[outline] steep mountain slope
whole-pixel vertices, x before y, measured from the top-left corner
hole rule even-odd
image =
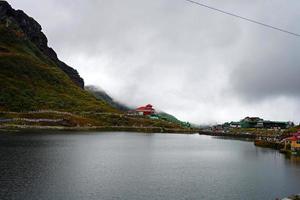
[[[5,1],[0,1],[0,21],[7,27],[17,27],[26,37],[30,41],[48,58],[52,61],[68,75],[75,84],[82,88],[84,87],[84,82],[82,78],[81,78],[76,70],[67,65],[63,62],[59,60],[56,53],[52,48],[48,47],[48,41],[46,37],[42,31],[40,24],[20,10],[15,10]]]
[[[90,86],[85,86],[85,90],[89,92],[95,96],[97,98],[95,99],[101,100],[106,102],[113,107],[119,110],[124,111],[129,111],[130,109],[129,107],[115,100],[110,96],[103,90],[94,86],[88,85]]]
[[[0,80],[1,84],[0,89],[0,111],[27,111],[49,109],[64,111],[78,111],[118,112],[118,111],[103,101],[97,99],[92,95],[82,89],[83,85],[83,81],[75,70],[61,62],[57,57],[55,52],[47,46],[47,39],[41,31],[40,25],[33,19],[29,17],[23,12],[12,9],[8,3],[4,1],[0,1]]]

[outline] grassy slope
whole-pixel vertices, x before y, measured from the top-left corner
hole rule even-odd
[[[0,89],[0,110],[9,111],[28,111],[46,109],[69,111],[87,111],[110,112],[118,112],[103,101],[96,100],[94,97],[87,92],[76,86],[62,70],[57,67],[53,62],[45,57],[34,44],[27,40],[17,28],[7,28],[0,24],[0,80],[1,84]]]
[[[0,118],[9,119],[20,119],[15,121],[9,122],[0,122],[0,129],[2,124],[5,126],[10,125],[24,125],[47,126],[56,126],[79,127],[115,127],[115,131],[118,130],[116,127],[123,127],[142,128],[149,127],[147,128],[161,127],[171,129],[181,129],[181,127],[176,124],[167,122],[163,120],[153,120],[146,117],[136,117],[128,116],[124,114],[108,113],[86,113],[78,114],[53,112],[49,111],[50,112],[46,111],[41,113],[32,113],[28,112],[24,113],[0,113]],[[65,121],[56,123],[48,122],[32,122],[24,121],[21,119],[62,119]]]
[[[179,120],[174,116],[170,114],[163,112],[161,112],[157,114],[160,119],[165,120],[169,122],[171,122],[179,125],[185,127],[189,127],[190,125],[190,124]]]

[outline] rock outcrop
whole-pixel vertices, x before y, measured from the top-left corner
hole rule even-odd
[[[77,71],[63,62],[59,60],[56,53],[53,49],[48,46],[48,41],[46,35],[42,31],[41,25],[22,11],[13,9],[6,1],[0,1],[0,21],[8,26],[12,23],[16,24],[23,32],[28,39],[37,46],[42,53],[50,59],[69,76],[72,81],[77,85],[82,88],[84,88],[84,80],[80,76]]]

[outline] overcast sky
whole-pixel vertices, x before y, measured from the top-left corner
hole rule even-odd
[[[8,0],[14,8],[23,10],[39,22],[48,38],[50,46],[54,48],[60,59],[77,69],[87,84],[101,87],[114,98],[131,106],[141,105],[149,103],[153,104],[156,108],[173,114],[180,119],[203,124],[238,120],[246,116],[257,116],[273,120],[291,120],[298,123],[300,119],[300,38],[260,26],[198,6],[189,3],[183,0],[90,0],[86,1],[78,0]],[[294,32],[300,33],[300,0],[225,0],[197,0],[202,3]]]

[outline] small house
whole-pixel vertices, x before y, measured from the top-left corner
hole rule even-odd
[[[241,123],[239,122],[231,122],[230,125],[231,128],[241,128]]]
[[[151,104],[149,104],[145,106],[142,106],[136,109],[136,111],[138,114],[139,115],[143,116],[147,116],[155,114],[155,110]]]

